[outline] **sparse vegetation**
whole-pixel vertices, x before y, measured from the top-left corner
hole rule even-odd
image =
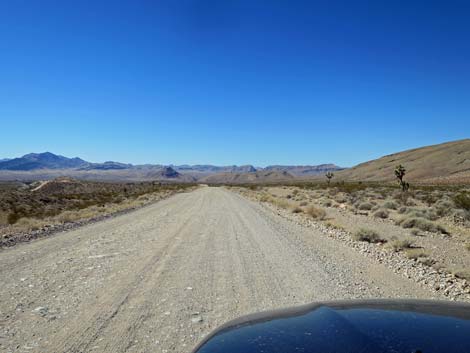
[[[377,218],[385,219],[389,217],[389,212],[387,210],[383,209],[379,209],[372,215]]]
[[[404,217],[397,221],[397,224],[401,225],[404,228],[417,228],[423,231],[434,232],[445,234],[448,234],[448,232],[445,228],[426,219],[417,217]]]
[[[367,242],[372,243],[384,242],[384,240],[380,238],[379,234],[373,230],[364,228],[363,228],[354,233],[353,235],[353,239],[357,241],[363,241]]]
[[[371,210],[373,208],[373,204],[369,202],[365,202],[361,203],[356,207],[360,210]]]
[[[190,184],[164,184],[157,182],[123,183],[112,183],[80,181],[68,178],[59,178],[55,180],[43,183],[34,183],[0,190],[0,215],[5,215],[0,218],[0,235],[18,231],[36,230],[50,224],[64,223],[93,218],[106,214],[140,206],[155,199],[155,195],[167,194],[179,191],[183,191],[194,186]]]
[[[455,203],[456,207],[462,209],[466,211],[470,211],[470,197],[468,193],[460,193],[456,195],[455,195],[453,199],[454,203]]]
[[[405,239],[406,240],[401,240],[395,239],[389,243],[389,246],[395,251],[401,251],[403,250],[412,248],[414,243],[412,241]]]
[[[453,272],[455,276],[455,277],[463,279],[470,280],[470,270],[466,269],[459,269],[461,270],[456,270]]]
[[[411,259],[417,260],[421,258],[425,258],[429,256],[429,255],[424,249],[418,248],[411,248],[405,250],[405,253],[408,258]]]
[[[326,213],[323,209],[310,205],[305,211],[306,214],[311,217],[315,219],[321,220],[325,218],[326,214]]]

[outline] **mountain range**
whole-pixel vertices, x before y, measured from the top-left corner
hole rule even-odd
[[[0,159],[0,180],[42,180],[65,176],[86,180],[127,181],[159,180],[166,181],[212,183],[231,183],[274,182],[298,180],[324,180],[325,172],[334,172],[334,181],[391,181],[395,179],[394,170],[397,164],[403,164],[407,170],[406,179],[415,182],[435,183],[470,184],[470,138],[422,147],[391,154],[359,164],[351,168],[341,168],[333,164],[309,165],[272,165],[262,168],[249,165],[236,166],[194,165],[157,165],[150,164],[136,165],[110,161],[102,163],[92,163],[77,157],[69,158],[48,152],[42,153],[30,153],[18,158]]]
[[[196,181],[205,182],[247,182],[260,180],[269,181],[290,180],[297,176],[308,176],[321,174],[327,171],[335,171],[343,169],[333,164],[325,164],[317,166],[285,166],[277,165],[261,168],[250,165],[235,166],[193,165],[172,165],[168,166],[148,164],[140,165],[127,164],[113,161],[109,161],[102,163],[92,163],[77,157],[70,158],[48,152],[42,153],[31,153],[17,158],[0,160],[0,179],[5,180],[17,179],[25,180],[49,179],[54,177],[67,176],[92,180],[127,180],[131,181],[146,180],[168,180],[192,182]]]

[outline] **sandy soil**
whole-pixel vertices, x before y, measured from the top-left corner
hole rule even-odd
[[[286,220],[258,204],[222,188],[204,187],[189,193],[182,193],[137,211],[47,238],[0,251],[0,352],[189,352],[202,337],[226,321],[244,314],[316,301],[349,298],[433,298],[434,294],[395,274],[385,267],[311,228],[306,228]]]

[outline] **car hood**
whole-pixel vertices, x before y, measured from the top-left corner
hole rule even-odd
[[[470,352],[470,305],[466,304],[440,301],[366,300],[368,301],[350,301],[319,303],[293,308],[250,315],[227,323],[208,336],[193,352],[198,353],[301,353],[358,352],[364,353],[391,352],[417,353],[446,352]]]

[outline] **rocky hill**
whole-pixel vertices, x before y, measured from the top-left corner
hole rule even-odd
[[[392,154],[382,157],[378,159],[362,163],[352,168],[336,173],[337,179],[350,180],[375,181],[391,181],[395,179],[394,170],[396,165],[401,164],[407,169],[406,179],[410,180],[426,182],[435,182],[444,181],[450,183],[466,182],[470,181],[470,139],[464,139],[445,143],[418,148]]]

